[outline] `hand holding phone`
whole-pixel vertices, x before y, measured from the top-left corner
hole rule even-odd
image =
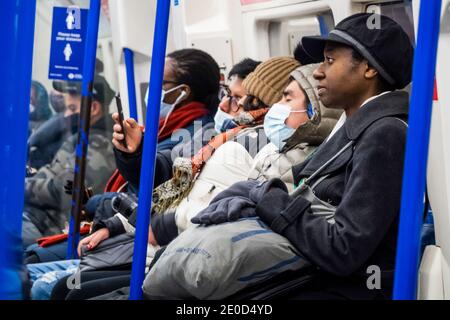
[[[143,131],[139,124],[135,119],[129,118],[124,121],[124,117],[122,105],[119,93],[115,96],[118,112],[113,114],[112,117],[115,123],[113,130],[113,138],[112,142],[117,149],[123,152],[131,154],[135,152],[140,146],[142,142]]]
[[[124,117],[122,104],[120,96],[120,93],[117,93],[115,97],[116,102],[119,116],[119,123],[121,127],[124,138],[121,142],[122,146],[123,145],[127,150],[128,148],[126,140],[126,131],[124,127]]]

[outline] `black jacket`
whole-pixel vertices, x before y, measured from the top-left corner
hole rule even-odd
[[[339,283],[345,293],[340,293],[350,298],[374,298],[380,294],[386,298],[391,294],[395,257],[403,171],[404,154],[407,131],[407,125],[402,121],[407,121],[409,101],[408,95],[403,92],[392,92],[372,100],[349,118],[345,124],[330,141],[320,147],[313,156],[302,164],[293,168],[295,178],[297,185],[303,178],[308,177],[351,141],[355,142],[354,148],[350,148],[331,164],[320,176],[330,175],[314,189],[317,197],[336,206],[335,224],[328,223],[324,217],[311,214],[310,203],[301,196],[295,199],[279,188],[274,188],[263,197],[256,207],[257,214],[276,232],[288,238],[301,254],[334,279],[328,282],[331,287]],[[380,267],[382,274],[381,291],[369,291],[365,283],[371,274],[367,274],[367,268],[373,265]]]
[[[139,184],[141,171],[142,155],[142,148],[143,142],[140,147],[134,154],[128,154],[120,151],[114,148],[116,163],[118,169],[123,178],[130,183],[133,189],[137,191],[139,188]],[[171,155],[171,150],[166,150],[157,152],[156,157],[156,163],[154,185],[156,187],[168,180],[172,178],[172,165],[173,163]]]

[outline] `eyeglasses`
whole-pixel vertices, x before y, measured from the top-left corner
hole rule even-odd
[[[168,84],[171,84],[175,86],[179,85],[179,83],[175,81],[169,80],[163,80],[163,87]]]
[[[240,98],[232,95],[231,91],[227,85],[221,85],[219,93],[219,100],[223,102],[226,98],[228,100],[229,108],[232,112],[236,112],[240,109],[239,102]]]
[[[163,84],[176,84],[174,85],[178,84],[178,82],[171,80],[163,80]]]
[[[231,95],[231,91],[227,85],[221,85],[219,91],[218,97],[221,102],[226,96],[230,96]]]

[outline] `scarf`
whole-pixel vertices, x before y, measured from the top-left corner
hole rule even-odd
[[[197,102],[191,102],[174,111],[170,114],[167,122],[164,127],[165,119],[160,119],[159,125],[160,131],[158,137],[158,141],[160,142],[170,137],[175,131],[186,127],[196,120],[206,115],[209,111],[206,109],[205,104]]]
[[[173,178],[156,188],[153,193],[153,204],[152,208],[154,212],[161,214],[165,213],[169,209],[175,209],[185,197],[187,197],[193,186],[196,178],[200,173],[206,163],[212,156],[217,149],[225,143],[235,138],[239,132],[246,128],[253,127],[262,124],[265,116],[269,110],[269,108],[240,113],[234,120],[239,126],[216,136],[212,139],[195,155],[190,159],[182,158],[178,158],[174,161],[173,168]]]

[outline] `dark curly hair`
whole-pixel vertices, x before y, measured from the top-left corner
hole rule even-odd
[[[220,69],[216,61],[207,53],[201,50],[195,49],[183,49],[172,52],[166,56],[174,61],[174,70],[176,81],[181,84],[186,84],[191,88],[193,97],[196,101],[205,103],[210,111],[211,112],[216,112],[219,101],[218,97],[220,86]]]

